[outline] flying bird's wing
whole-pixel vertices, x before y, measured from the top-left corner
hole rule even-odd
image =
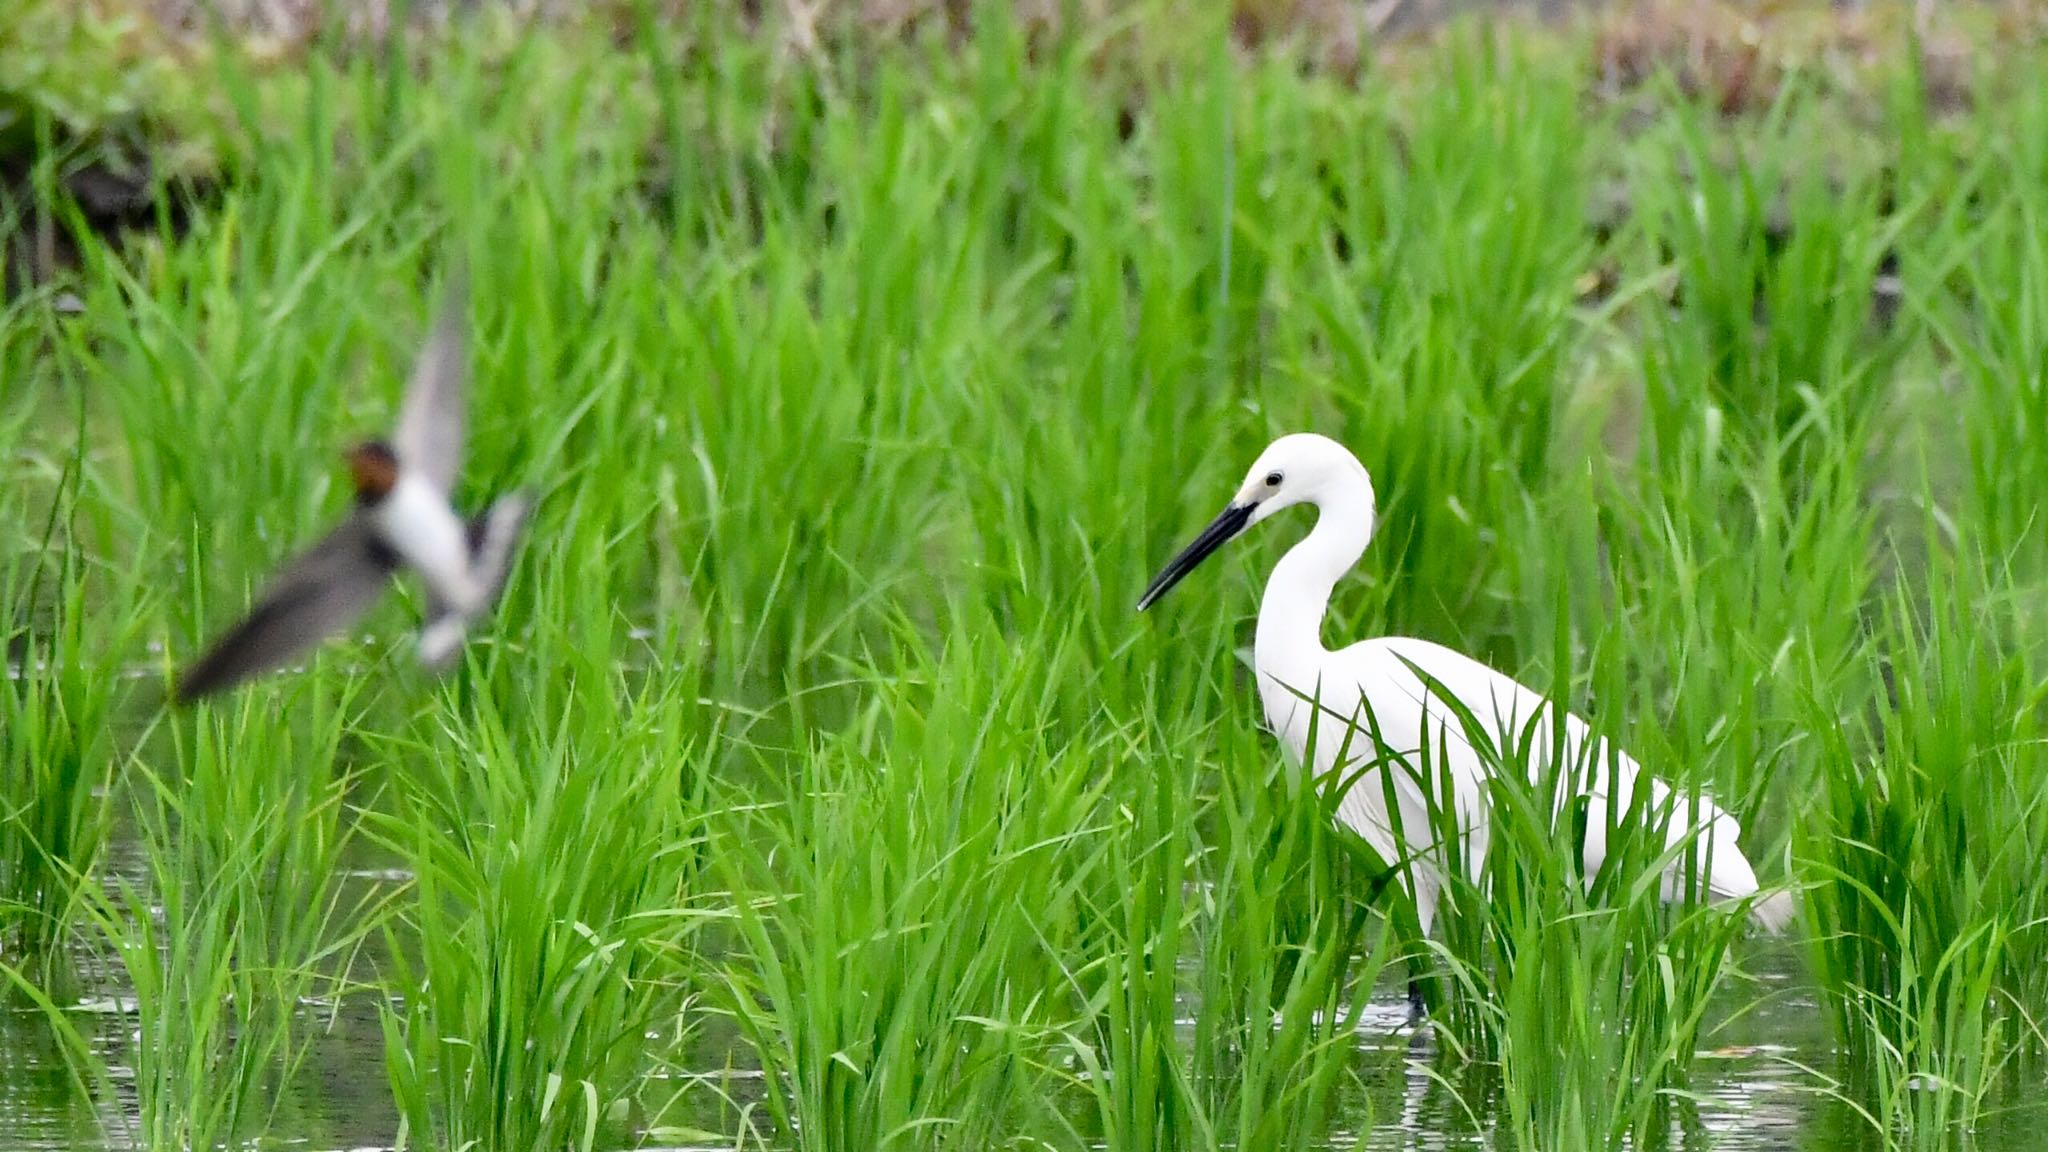
[[[326,637],[353,625],[376,603],[397,567],[397,557],[377,539],[367,519],[358,513],[286,567],[249,614],[181,675],[175,697],[183,704],[278,667]]]
[[[468,296],[465,278],[458,277],[448,290],[441,312],[413,370],[392,442],[402,470],[423,476],[443,495],[451,491],[459,471],[465,438],[465,388],[467,373],[467,318]]]
[[[473,575],[488,597],[494,599],[502,589],[514,550],[523,533],[532,505],[531,497],[523,490],[503,495],[482,515],[472,520],[469,525]]]

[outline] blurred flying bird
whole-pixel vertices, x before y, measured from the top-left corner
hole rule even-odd
[[[429,669],[443,668],[459,647],[470,623],[487,611],[498,596],[531,504],[521,491],[502,496],[481,515],[466,521],[451,506],[450,495],[459,470],[465,434],[466,293],[460,284],[453,288],[415,368],[391,440],[359,442],[345,454],[355,488],[355,508],[340,526],[286,566],[253,609],[178,679],[175,697],[185,703],[281,666],[329,636],[347,630],[370,610],[402,567],[419,572],[427,593],[426,615],[418,637],[418,657]]]
[[[1321,628],[1335,583],[1356,565],[1374,532],[1375,496],[1367,471],[1345,447],[1317,434],[1295,434],[1279,438],[1260,455],[1227,508],[1145,588],[1137,609],[1146,610],[1224,543],[1280,510],[1306,502],[1319,510],[1314,529],[1278,561],[1265,588],[1256,627],[1253,663],[1265,718],[1297,765],[1313,744],[1315,777],[1345,781],[1336,816],[1390,864],[1408,863],[1408,884],[1423,932],[1431,928],[1448,861],[1437,831],[1451,815],[1469,875],[1476,875],[1487,851],[1488,774],[1518,747],[1528,748],[1528,772],[1540,785],[1553,748],[1551,717],[1562,715],[1564,763],[1554,777],[1612,818],[1662,819],[1674,860],[1664,877],[1663,898],[1676,899],[1690,874],[1714,901],[1747,899],[1760,891],[1753,869],[1736,845],[1742,830],[1735,818],[1702,796],[1676,794],[1625,754],[1592,737],[1587,724],[1516,681],[1444,646],[1415,638],[1375,637],[1331,652],[1321,642]],[[1795,911],[1790,893],[1777,892],[1749,906],[1750,915],[1770,932],[1780,931]],[[1607,853],[1608,819],[1587,819],[1582,847],[1585,876],[1594,877]],[[1496,731],[1491,758],[1473,744],[1467,718]],[[1382,770],[1401,761],[1428,771]],[[1650,790],[1641,807],[1633,805],[1641,782]],[[1447,780],[1454,795],[1438,795]]]

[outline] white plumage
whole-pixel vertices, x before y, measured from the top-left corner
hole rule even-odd
[[[449,495],[413,470],[405,470],[373,514],[383,539],[410,565],[418,571],[430,594],[455,612],[465,615],[476,611],[486,594],[472,570],[471,551],[466,524],[449,503]]]
[[[422,664],[430,668],[442,667],[460,648],[470,624],[496,599],[509,566],[511,548],[519,537],[530,508],[528,497],[518,491],[498,498],[475,524],[458,517],[447,496],[424,471],[405,471],[373,513],[382,539],[420,574],[427,590],[428,610],[417,639],[417,653]]]
[[[1220,545],[1271,514],[1301,502],[1318,508],[1316,527],[1276,564],[1261,601],[1253,656],[1266,719],[1297,765],[1313,750],[1316,775],[1351,780],[1338,802],[1337,817],[1389,862],[1410,859],[1418,918],[1429,931],[1447,867],[1431,810],[1455,814],[1466,869],[1475,876],[1488,850],[1487,778],[1491,764],[1517,762],[1512,750],[1524,746],[1532,782],[1541,784],[1553,745],[1553,709],[1542,695],[1456,651],[1421,639],[1390,637],[1367,640],[1333,651],[1324,647],[1320,633],[1334,584],[1357,563],[1373,534],[1374,494],[1366,470],[1346,448],[1320,435],[1300,434],[1279,438],[1261,455],[1228,508],[1154,580],[1138,606],[1146,609]],[[1584,875],[1595,876],[1605,857],[1607,823],[1628,817],[1639,781],[1651,789],[1637,815],[1667,820],[1668,847],[1679,850],[1663,884],[1666,899],[1677,897],[1688,875],[1700,877],[1710,898],[1737,901],[1760,891],[1754,872],[1737,845],[1741,831],[1736,819],[1703,797],[1676,792],[1605,741],[1595,741],[1583,719],[1564,712],[1563,767],[1552,778],[1589,802],[1584,837]],[[1751,915],[1771,932],[1781,929],[1794,912],[1790,895],[1781,891],[1751,905]],[[1465,722],[1444,699],[1451,698],[1477,722],[1475,734],[1503,752],[1489,758],[1469,740]],[[1380,746],[1406,760],[1388,767]],[[1431,795],[1447,780],[1454,796]]]

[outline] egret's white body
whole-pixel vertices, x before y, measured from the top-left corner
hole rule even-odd
[[[1552,707],[1544,696],[1467,656],[1429,641],[1399,637],[1374,638],[1332,651],[1322,644],[1321,629],[1334,586],[1360,559],[1373,532],[1374,496],[1367,472],[1347,449],[1323,436],[1300,434],[1280,438],[1262,454],[1224,515],[1161,574],[1140,604],[1146,608],[1219,544],[1282,508],[1305,502],[1319,509],[1315,528],[1279,560],[1266,586],[1258,619],[1253,662],[1266,719],[1295,764],[1312,756],[1316,776],[1342,782],[1336,817],[1391,864],[1406,861],[1421,927],[1430,930],[1451,847],[1437,843],[1442,814],[1453,814],[1466,874],[1475,876],[1487,850],[1487,778],[1493,764],[1516,762],[1518,747],[1538,784],[1555,746],[1568,758],[1554,779],[1590,801],[1584,836],[1584,875],[1594,876],[1605,858],[1607,824],[1628,817],[1639,781],[1650,788],[1638,816],[1667,820],[1668,846],[1679,850],[1663,885],[1668,900],[1694,876],[1713,900],[1743,899],[1759,891],[1754,871],[1737,846],[1738,821],[1703,797],[1680,794],[1642,771],[1634,759],[1594,738],[1583,719]],[[1780,892],[1751,907],[1757,920],[1775,932],[1791,917],[1791,898]],[[1456,701],[1498,753],[1489,758],[1469,739],[1466,724],[1445,697]],[[1565,730],[1560,744],[1549,725],[1561,713]],[[1436,795],[1447,781],[1454,795]]]

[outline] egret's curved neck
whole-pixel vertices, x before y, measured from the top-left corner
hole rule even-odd
[[[1317,521],[1311,532],[1280,559],[1266,584],[1258,619],[1255,643],[1260,666],[1323,654],[1321,627],[1336,582],[1357,564],[1372,536],[1374,515],[1372,488],[1361,470],[1355,479],[1347,477],[1311,501],[1317,509]]]

